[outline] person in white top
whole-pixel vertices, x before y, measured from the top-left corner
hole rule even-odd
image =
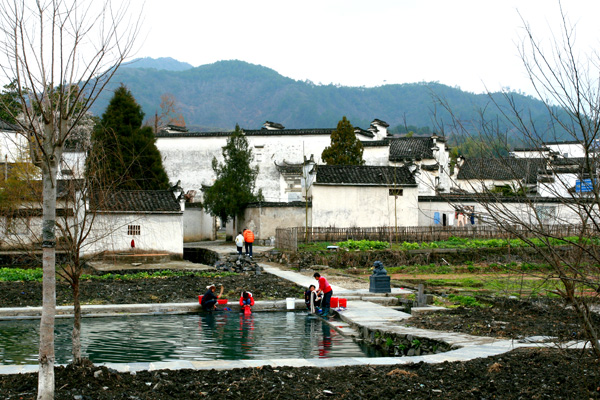
[[[235,243],[237,248],[238,253],[241,257],[242,253],[244,244],[244,240],[243,236],[241,232],[238,232],[238,234],[235,239]]]

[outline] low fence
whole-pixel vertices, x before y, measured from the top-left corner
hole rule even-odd
[[[337,242],[349,240],[369,240],[386,241],[391,243],[412,242],[424,242],[443,241],[453,237],[476,239],[503,239],[519,237],[529,237],[536,236],[529,228],[522,226],[513,226],[502,228],[488,225],[474,226],[461,227],[445,226],[389,227],[353,228],[318,227],[303,227],[281,228],[276,229],[276,247],[282,249],[296,251],[300,243],[321,242]],[[538,232],[544,232],[545,236],[559,237],[577,236],[583,232],[582,226],[572,225],[548,225],[534,228]]]

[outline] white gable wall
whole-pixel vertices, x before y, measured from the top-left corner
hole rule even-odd
[[[365,162],[365,165],[381,166],[385,166],[389,165],[389,146],[364,146],[363,149],[363,158]]]
[[[320,227],[362,227],[395,226],[396,222],[398,226],[415,226],[418,222],[417,207],[417,187],[403,187],[403,196],[389,196],[389,189],[393,187],[375,186],[360,186],[324,185],[314,184],[312,190],[312,225]]]
[[[11,163],[23,161],[29,158],[28,151],[28,141],[25,136],[14,131],[0,131],[0,162],[7,162]]]
[[[182,214],[165,213],[161,214],[136,214],[98,213],[95,218],[91,233],[82,251],[83,255],[90,255],[105,252],[130,252],[134,251],[146,252],[153,251],[183,256],[183,223]],[[129,225],[140,227],[139,235],[128,234]],[[135,249],[130,248],[132,239],[135,243]]]

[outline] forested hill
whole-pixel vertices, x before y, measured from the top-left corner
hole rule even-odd
[[[447,128],[450,124],[450,118],[447,112],[436,103],[434,96],[444,98],[463,122],[479,118],[478,110],[487,107],[489,120],[496,120],[488,95],[470,93],[438,83],[421,83],[386,85],[372,88],[319,85],[304,81],[297,81],[283,76],[272,69],[240,61],[222,61],[194,68],[171,59],[161,60],[143,59],[119,70],[108,88],[113,89],[122,83],[128,87],[148,117],[159,111],[160,98],[162,94],[169,93],[175,96],[179,110],[189,127],[198,130],[217,129],[232,130],[236,123],[246,129],[258,129],[267,120],[283,124],[287,128],[333,128],[344,115],[356,126],[366,129],[372,120],[377,118],[387,122],[393,127],[402,124],[430,127],[439,132],[440,120]],[[541,102],[529,97],[513,94],[519,109],[528,109],[541,128],[545,125],[545,110]],[[93,113],[101,116],[113,91],[108,89],[92,109]]]

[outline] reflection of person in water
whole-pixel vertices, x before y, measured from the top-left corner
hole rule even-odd
[[[241,347],[241,351],[243,356],[247,356],[253,353],[253,337],[252,332],[254,329],[254,316],[251,314],[240,314],[239,319],[240,323]]]
[[[322,340],[319,344],[319,358],[327,358],[328,354],[331,350],[332,346],[331,333],[331,329],[330,325],[326,322],[322,320],[322,325],[321,327],[323,336]]]

